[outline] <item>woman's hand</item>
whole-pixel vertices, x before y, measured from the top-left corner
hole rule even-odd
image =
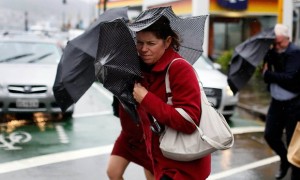
[[[139,103],[141,103],[144,98],[148,92],[148,90],[139,83],[135,83],[133,90],[133,96],[135,100]]]

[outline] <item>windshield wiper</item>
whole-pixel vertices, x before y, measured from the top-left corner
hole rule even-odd
[[[49,52],[51,53],[47,53],[35,59],[28,61],[28,63],[34,63],[43,59],[53,54],[53,52]]]
[[[21,58],[34,55],[34,53],[26,53],[28,54],[23,54],[15,56],[0,60],[0,63],[13,61]]]

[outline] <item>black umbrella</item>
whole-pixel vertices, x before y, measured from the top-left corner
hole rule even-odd
[[[121,17],[128,21],[127,10],[128,12],[128,7],[121,8],[111,9],[103,13],[83,34],[72,40],[68,42],[58,66],[56,77],[53,88],[54,95],[58,104],[61,108],[63,112],[64,111],[73,104],[77,102],[82,95],[86,92],[96,79],[95,76],[94,60],[95,60],[98,48],[98,40],[99,34],[101,27],[101,22],[110,21]]]
[[[254,36],[248,39],[236,47],[233,55],[229,65],[228,76],[227,80],[230,87],[234,94],[236,94],[249,80],[253,74],[257,66],[261,63],[269,49],[275,38],[275,34],[273,28],[271,28],[261,32]]]
[[[138,18],[129,28],[123,19],[116,19],[112,21],[102,21],[97,24],[99,31],[93,35],[85,33],[86,37],[80,39],[94,39],[92,44],[84,45],[86,42],[76,40],[76,45],[70,42],[70,50],[65,52],[58,69],[58,73],[63,75],[58,76],[55,83],[58,85],[54,87],[55,95],[58,101],[59,105],[63,108],[75,103],[95,80],[95,74],[101,83],[118,98],[127,111],[132,116],[134,120],[138,119],[136,114],[135,105],[135,101],[132,95],[133,86],[135,81],[141,77],[140,66],[134,40],[136,35],[130,30],[140,30],[150,25],[164,15],[170,20],[172,28],[177,31],[184,41],[180,49],[180,53],[188,60],[192,63],[195,62],[202,53],[202,48],[205,20],[207,16],[194,17],[181,19],[175,15],[170,7],[158,8],[148,10],[142,13]],[[69,61],[69,63],[75,63],[75,65],[64,63],[64,59],[75,59],[70,52],[74,51],[74,47],[77,52],[73,52],[76,56],[77,61]],[[94,58],[94,51],[90,53],[89,48],[95,48],[95,46],[98,50],[95,63],[89,61]],[[66,68],[68,71],[64,72]]]
[[[98,79],[102,84],[118,98],[125,109],[132,116],[134,120],[138,120],[135,108],[136,103],[132,94],[134,84],[137,79],[141,78],[141,74],[139,60],[134,40],[135,36],[134,32],[139,31],[151,25],[162,16],[167,17],[170,21],[171,26],[183,39],[182,45],[180,48],[180,53],[188,60],[193,63],[197,60],[202,53],[202,47],[203,41],[205,20],[207,16],[202,16],[182,19],[176,16],[170,7],[162,7],[158,8],[154,8],[143,12],[136,18],[134,22],[129,24],[129,29],[125,22],[119,19],[109,22],[105,22],[101,24],[98,53],[95,65]]]
[[[204,28],[207,15],[198,16],[183,18],[176,16],[171,8],[172,7],[158,7],[160,8],[155,8],[147,10],[143,12],[137,17],[133,23],[129,24],[130,29],[136,32],[146,28],[155,22],[161,17],[164,16],[168,18],[170,22],[171,28],[176,32],[177,32],[182,41],[179,52],[184,58],[192,64],[200,57],[203,51],[202,48],[204,36]]]
[[[134,99],[132,94],[135,81],[141,78],[141,73],[139,59],[137,52],[136,47],[132,33],[128,27],[124,19],[117,19],[110,22],[105,22],[101,23],[101,27],[99,37],[98,51],[95,63],[95,73],[97,78],[103,85],[107,89],[115,95],[119,100],[127,112],[132,116],[133,120],[138,121],[138,117],[135,108],[136,103]]]

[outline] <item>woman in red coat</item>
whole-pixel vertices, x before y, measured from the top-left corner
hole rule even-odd
[[[167,68],[170,62],[176,58],[183,58],[177,53],[179,46],[179,42],[177,34],[172,30],[168,19],[163,16],[151,25],[137,33],[137,49],[142,61],[142,69],[144,78],[139,82],[135,84],[133,94],[135,99],[139,104],[137,108],[140,119],[143,127],[148,156],[149,155],[153,165],[155,179],[160,180],[168,179],[177,180],[201,180],[205,179],[209,176],[211,168],[211,157],[209,155],[197,160],[187,162],[175,161],[164,157],[159,147],[159,140],[160,134],[152,131],[150,127],[153,126],[153,117],[157,120],[162,129],[166,125],[176,130],[190,134],[196,130],[195,126],[183,118],[174,108],[182,108],[189,114],[196,124],[199,124],[201,112],[200,97],[200,89],[197,78],[191,65],[186,60],[178,60],[173,63],[169,70],[169,75],[170,85],[172,92],[172,106],[167,104],[167,96],[165,86],[165,77]]]

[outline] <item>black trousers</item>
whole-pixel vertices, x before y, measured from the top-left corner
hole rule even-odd
[[[299,96],[291,100],[285,101],[280,101],[272,99],[268,112],[266,120],[266,124],[264,137],[270,147],[280,156],[281,162],[287,162],[287,148],[290,142],[295,128],[298,120],[300,121],[299,110],[300,112],[300,98]],[[292,167],[292,171],[295,171],[294,174],[300,174],[300,169]],[[283,140],[284,129],[285,130],[286,140],[285,138],[286,144]]]

